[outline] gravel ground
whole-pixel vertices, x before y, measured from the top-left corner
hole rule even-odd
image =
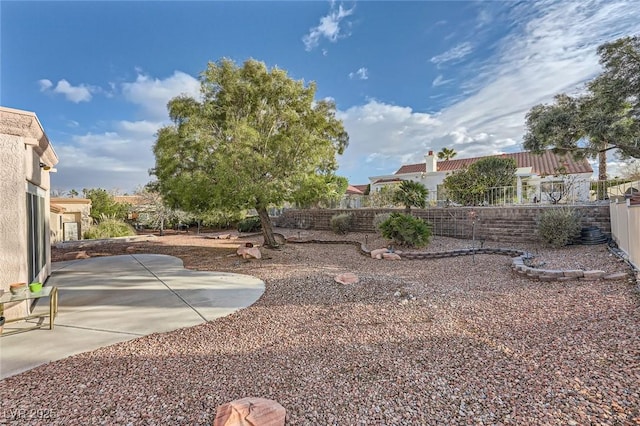
[[[12,419],[10,408],[29,411],[45,407],[50,418],[39,420],[33,415],[28,424],[134,424],[191,425],[212,424],[217,405],[249,395],[277,400],[287,411],[287,424],[384,425],[500,424],[521,425],[629,425],[640,424],[640,298],[634,286],[624,281],[537,282],[511,272],[508,256],[482,255],[419,261],[380,261],[362,256],[352,245],[287,244],[280,250],[263,250],[264,259],[247,261],[229,255],[240,242],[261,240],[257,237],[223,240],[187,235],[161,237],[155,243],[112,244],[86,249],[94,256],[128,252],[171,253],[183,258],[187,267],[251,274],[267,283],[265,295],[251,307],[204,325],[140,338],[61,360],[4,380],[0,389],[4,419],[7,424],[25,424],[25,418]],[[600,269],[610,272],[626,271],[626,266],[607,253],[606,246],[575,246],[554,251],[534,245],[512,246],[536,254],[534,261],[550,269]],[[473,242],[435,237],[428,252],[471,247]],[[364,233],[337,237],[331,233],[304,231],[303,238],[364,240]],[[332,279],[341,272],[355,272],[361,282],[345,286]],[[384,243],[371,234],[366,236],[370,248],[384,247]],[[286,235],[297,236],[297,231],[277,229]],[[65,250],[55,250],[53,257],[58,259]]]

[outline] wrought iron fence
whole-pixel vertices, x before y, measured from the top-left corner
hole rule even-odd
[[[640,181],[618,180],[596,181],[575,181],[565,180],[563,181],[543,181],[536,185],[524,183],[521,187],[511,186],[489,188],[481,193],[475,194],[467,199],[465,203],[458,203],[448,197],[446,191],[440,186],[435,190],[430,191],[427,201],[427,206],[457,206],[461,205],[484,206],[547,204],[564,204],[568,205],[600,202],[628,197],[632,194],[640,192]],[[394,203],[391,196],[376,194],[368,195],[347,195],[342,200],[333,203],[328,208],[356,209],[361,208],[400,208],[404,206]]]

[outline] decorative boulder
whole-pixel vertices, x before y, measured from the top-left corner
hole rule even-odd
[[[257,259],[261,259],[261,253],[258,247],[239,247],[237,250],[237,255],[241,256],[245,259],[253,258]]]
[[[221,405],[217,408],[216,415],[213,426],[285,426],[286,410],[278,402],[263,398],[247,397]]]
[[[63,256],[63,260],[67,260],[86,259],[91,257],[85,252],[87,251],[72,251],[74,252],[69,252],[64,254]]]
[[[392,260],[401,260],[401,256],[396,253],[382,253],[382,255],[383,259]]]
[[[382,257],[378,257],[378,255],[382,256],[383,253],[387,253],[388,251],[389,250],[385,248],[383,249],[375,249],[370,252],[371,257],[375,259],[379,259]]]
[[[345,284],[345,285],[350,284],[355,284],[359,282],[359,280],[358,276],[352,273],[345,273],[335,276],[334,280],[338,283]]]

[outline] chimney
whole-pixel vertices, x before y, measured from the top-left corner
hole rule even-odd
[[[425,155],[425,159],[426,173],[432,173],[437,171],[437,160],[432,150],[429,150],[427,155]]]

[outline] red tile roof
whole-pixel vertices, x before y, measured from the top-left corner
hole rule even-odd
[[[366,193],[367,189],[368,191],[369,185],[367,184],[364,184],[360,185],[351,185],[354,187],[359,190],[363,193]]]
[[[355,195],[365,195],[363,194],[365,193],[355,186],[349,184],[346,190],[346,194]]]
[[[495,156],[515,159],[517,167],[532,167],[532,172],[541,176],[552,175],[557,173],[559,168],[565,166],[567,174],[586,173],[594,172],[586,158],[577,161],[570,155],[563,156],[554,154],[552,151],[548,150],[539,155],[529,152],[524,152],[496,155]],[[481,159],[489,157],[489,155],[484,157],[480,157],[461,159],[455,159],[437,162],[437,170],[447,172],[458,170],[466,167]],[[421,173],[426,171],[425,162],[415,164],[403,165],[395,174]]]
[[[402,179],[396,178],[391,178],[389,179],[379,179],[374,182],[374,184],[381,183],[402,182]]]

